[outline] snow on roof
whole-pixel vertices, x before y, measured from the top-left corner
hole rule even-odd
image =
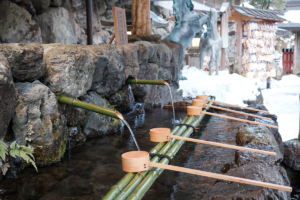
[[[288,11],[281,17],[287,20],[288,21],[295,23],[300,23],[299,12],[299,10],[290,10]]]
[[[160,6],[167,9],[172,10],[173,10],[172,5],[173,7],[173,2],[171,1],[157,1],[159,2],[154,2],[154,5]],[[199,10],[205,10],[209,11],[210,9],[209,7],[202,4],[198,3],[194,1],[193,0],[194,8],[194,9]]]

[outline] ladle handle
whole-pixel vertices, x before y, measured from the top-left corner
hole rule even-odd
[[[244,122],[249,123],[260,125],[266,126],[269,127],[278,129],[278,126],[270,125],[257,122],[255,122],[247,120],[237,118],[221,115],[217,114],[204,111],[202,112],[205,114],[221,117],[224,118],[232,119],[233,120],[240,121]]]
[[[264,187],[275,189],[284,190],[282,191],[292,192],[292,188],[287,186],[280,185],[269,183],[268,183],[241,178],[225,175],[214,173],[197,170],[180,167],[169,165],[162,164],[158,163],[150,162],[150,166],[158,168],[161,168],[169,170],[181,172],[186,173],[203,176],[213,178],[224,180],[228,181],[241,183],[244,184],[259,186]]]
[[[194,139],[190,138],[183,137],[172,135],[170,137],[175,139],[188,141],[193,142],[204,144],[206,144],[216,146],[228,148],[240,150],[249,151],[257,153],[265,154],[269,155],[276,156],[276,153],[274,152],[272,152],[260,150],[249,148],[243,147],[232,145],[225,144],[214,142],[207,141]]]
[[[235,113],[245,115],[254,117],[259,118],[265,119],[268,120],[273,120],[270,118],[264,117],[251,114],[237,111],[224,108],[211,105],[207,104],[204,106],[206,106],[217,109],[226,111]]]
[[[237,107],[245,109],[254,111],[259,112],[263,112],[269,114],[269,112],[262,110],[255,109],[246,107],[239,106],[231,104],[226,103],[213,100],[207,100],[209,101],[220,104],[229,105],[230,106]]]

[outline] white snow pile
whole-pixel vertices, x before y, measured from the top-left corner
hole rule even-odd
[[[282,80],[278,81],[272,78],[271,85],[271,89],[267,90],[262,90],[264,100],[264,104],[270,113],[276,114],[278,118],[277,120],[279,124],[279,131],[281,134],[283,141],[286,141],[290,139],[297,138],[299,131],[299,106],[300,84],[300,78],[294,75],[289,75],[284,77],[283,75]]]
[[[199,68],[185,66],[182,71],[182,75],[186,77],[189,80],[180,81],[180,87],[183,91],[183,97],[188,97],[195,98],[197,94],[198,96],[203,94],[216,96],[218,102],[220,101],[237,105],[244,106],[243,100],[256,100],[256,96],[259,95],[258,86],[260,79],[251,80],[241,76],[237,74],[229,74],[228,71],[220,71],[218,76],[214,75],[210,76],[204,71],[197,69]]]
[[[202,94],[215,96],[217,101],[219,101],[237,105],[246,106],[243,102],[245,100],[256,100],[256,96],[259,95],[258,87],[262,89],[264,104],[270,113],[277,115],[279,126],[279,131],[284,141],[295,138],[297,138],[299,131],[299,106],[300,84],[300,77],[293,75],[283,76],[282,80],[278,81],[272,78],[271,85],[271,89],[267,90],[266,87],[266,79],[248,79],[236,74],[229,74],[228,71],[220,71],[218,76],[214,75],[210,76],[205,72],[194,67],[189,67],[187,66],[183,68],[182,73],[188,80],[182,81],[179,82],[180,86],[179,90],[183,89],[183,97],[189,98],[194,98],[198,95]]]

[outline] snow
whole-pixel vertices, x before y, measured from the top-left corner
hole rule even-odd
[[[285,14],[281,17],[291,22],[296,23],[300,23],[299,12],[298,10],[290,10],[285,13],[283,13]],[[286,21],[285,23],[287,23]]]
[[[255,7],[251,5],[247,2],[244,2],[240,4],[240,6],[250,8],[255,9]]]
[[[262,89],[262,93],[264,101],[264,104],[271,113],[278,116],[279,130],[284,141],[298,137],[299,129],[299,106],[300,84],[300,77],[293,75],[283,76],[282,80],[278,81],[272,78],[271,85],[271,89],[266,90],[266,79],[248,79],[237,74],[229,74],[228,71],[220,71],[218,76],[214,75],[210,76],[205,72],[194,67],[185,66],[182,71],[182,75],[189,79],[184,81],[179,81],[180,87],[183,91],[183,97],[187,97],[194,98],[198,95],[202,94],[215,96],[217,101],[219,101],[236,105],[245,106],[243,102],[245,100],[256,100],[256,97],[259,93],[258,88]]]
[[[172,10],[173,10],[173,2],[171,1],[157,1],[159,2],[154,2],[155,5],[160,6],[167,9]],[[193,1],[194,7],[194,9],[199,10],[204,10],[209,11],[210,9],[209,7],[204,5],[205,4],[196,3],[198,2]]]

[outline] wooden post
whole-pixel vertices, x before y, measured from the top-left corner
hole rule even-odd
[[[235,32],[237,43],[236,41],[237,49],[236,56],[237,56],[239,60],[238,61],[239,74],[241,75],[241,67],[242,63],[241,65],[242,48],[242,21],[241,17],[243,17],[239,14],[237,15],[239,15],[236,21],[237,21],[236,28],[236,34]]]
[[[150,34],[151,27],[150,12],[150,0],[132,0],[132,24],[131,31],[132,35],[145,35]]]
[[[221,60],[220,67],[220,71],[225,70],[226,62],[226,53],[225,48],[222,48],[221,51]]]

